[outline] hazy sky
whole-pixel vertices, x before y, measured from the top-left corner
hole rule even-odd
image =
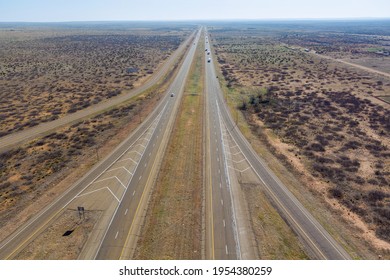
[[[248,19],[313,18],[360,18],[375,17],[390,18],[390,0],[0,0],[0,22],[7,21],[32,21],[36,22],[43,21],[83,21],[128,20],[171,20],[204,19]]]

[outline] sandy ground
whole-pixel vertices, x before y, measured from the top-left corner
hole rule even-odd
[[[0,240],[3,239],[39,212],[47,205],[54,201],[56,197],[65,191],[88,171],[93,165],[97,163],[97,154],[101,160],[112,151],[112,147],[116,147],[138,126],[140,121],[152,111],[160,98],[160,94],[164,93],[169,83],[169,79],[153,95],[139,99],[138,101],[142,100],[138,109],[142,113],[120,127],[113,128],[116,130],[115,137],[104,138],[104,143],[99,143],[97,147],[87,148],[83,149],[83,153],[82,157],[77,157],[77,162],[69,162],[66,167],[56,174],[56,178],[45,192],[36,191],[32,195],[31,193],[18,198],[25,201],[27,200],[31,203],[19,203],[18,209],[14,209],[13,216],[2,217],[4,222],[0,234]],[[109,130],[104,132],[110,134]]]
[[[388,147],[389,141],[381,132],[385,127],[374,126],[370,114],[382,113],[389,109],[388,104],[377,98],[389,95],[389,84],[388,73],[382,73],[381,68],[367,70],[364,66],[343,63],[335,59],[331,59],[279,45],[261,37],[250,37],[242,44],[236,44],[236,38],[225,33],[220,35],[215,31],[218,58],[223,76],[221,82],[226,84],[226,93],[234,110],[241,106],[242,102],[251,95],[257,96],[260,89],[276,87],[277,97],[281,96],[289,101],[297,96],[303,96],[317,91],[319,100],[328,96],[343,97],[342,93],[348,93],[344,100],[349,98],[357,104],[366,102],[370,104],[368,109],[349,112],[347,104],[341,102],[337,103],[338,111],[337,117],[326,117],[327,107],[316,106],[315,101],[312,107],[317,109],[316,114],[308,115],[309,119],[301,123],[298,133],[299,139],[284,137],[283,128],[287,128],[295,119],[289,115],[282,126],[272,130],[267,128],[276,123],[278,116],[287,116],[287,110],[293,108],[301,114],[306,106],[292,104],[284,110],[270,110],[270,116],[276,116],[264,124],[259,117],[266,108],[259,106],[238,119],[246,136],[257,151],[266,159],[269,166],[303,204],[348,251],[353,258],[374,259],[390,257],[389,244],[375,235],[375,227],[329,195],[330,182],[312,174],[310,157],[305,156],[296,144],[301,144],[300,139],[305,139],[310,143],[318,134],[326,135],[321,133],[324,123],[329,122],[332,127],[342,127],[338,132],[344,136],[343,141],[336,141],[327,146],[322,156],[337,158],[344,155],[361,163],[357,173],[348,175],[353,179],[358,175],[366,180],[364,186],[355,185],[347,189],[347,193],[354,192],[364,195],[379,187],[371,185],[369,180],[377,175],[377,166],[379,161],[384,162],[383,176],[388,176],[388,159],[385,154],[379,159],[364,145],[376,140]],[[358,137],[345,125],[346,119],[357,120],[362,134]],[[342,150],[343,145],[350,140],[357,140],[363,143],[360,149]],[[344,117],[344,123],[337,124],[338,115]],[[364,207],[369,205],[364,199],[357,202]],[[388,199],[384,199],[382,203],[388,203]],[[381,190],[388,192],[382,185]],[[326,116],[320,114],[322,109]]]
[[[101,211],[85,211],[84,215],[80,215],[76,210],[66,210],[62,215],[41,234],[36,239],[31,242],[21,251],[16,255],[15,259],[24,260],[73,260],[77,258],[88,238],[90,232],[101,215]]]
[[[323,195],[323,199],[330,205],[340,212],[344,220],[358,228],[357,232],[361,232],[362,237],[369,241],[377,250],[390,250],[390,243],[382,240],[377,237],[373,228],[369,226],[357,215],[352,212],[341,204],[335,199],[330,198],[326,195],[329,185],[313,177],[303,162],[292,152],[293,146],[284,143],[277,138],[268,139],[269,143],[275,148],[277,153],[285,155],[290,163],[300,176],[300,180],[306,185],[310,186],[316,192]],[[263,123],[257,119],[257,121],[260,127],[264,127]],[[266,134],[270,135],[271,132],[266,130]]]

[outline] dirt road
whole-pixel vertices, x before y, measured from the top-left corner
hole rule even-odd
[[[378,74],[384,76],[388,78],[390,78],[390,74],[385,72],[384,72],[374,69],[357,64],[345,61],[341,59],[338,59],[330,57],[325,55],[314,53],[312,54],[316,54],[315,55],[322,58],[331,60],[348,65],[374,74]]]
[[[0,138],[0,153],[8,150],[13,147],[17,146],[29,140],[31,140],[39,136],[47,134],[54,130],[69,124],[71,124],[98,113],[109,108],[120,104],[130,99],[157,84],[171,69],[177,60],[187,48],[189,44],[194,39],[195,31],[186,41],[182,43],[178,49],[171,55],[165,63],[161,65],[157,71],[144,83],[139,87],[132,90],[126,94],[120,95],[87,108],[65,116],[56,120],[38,125],[34,127],[10,134]]]

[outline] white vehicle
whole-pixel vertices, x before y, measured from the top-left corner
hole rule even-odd
[[[170,96],[173,97],[174,97],[174,93],[171,93]]]
[[[207,62],[210,63],[211,62],[211,58],[208,58]]]

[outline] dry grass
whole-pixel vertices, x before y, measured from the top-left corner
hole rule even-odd
[[[79,254],[88,238],[89,234],[102,213],[99,211],[86,211],[83,216],[80,217],[77,211],[67,210],[50,226],[41,234],[16,255],[15,259],[24,260],[73,260],[77,259]],[[65,236],[64,235],[67,231],[71,232],[69,235]]]
[[[333,208],[339,219],[340,213],[346,219],[337,225],[325,224],[329,228],[336,226],[344,227],[343,234],[355,236],[357,232],[363,233],[364,241],[354,238],[352,247],[358,251],[361,257],[373,258],[373,255],[387,255],[388,243],[378,238],[388,239],[389,221],[388,214],[390,193],[388,187],[390,181],[389,172],[389,106],[375,97],[388,96],[390,81],[339,65],[281,45],[276,38],[254,35],[255,31],[251,31],[251,36],[245,37],[245,32],[240,32],[240,44],[237,45],[236,32],[213,32],[216,50],[223,75],[227,82],[229,99],[232,105],[241,109],[254,134],[284,163],[317,199],[319,209]],[[331,222],[325,209],[320,220]],[[307,196],[303,188],[297,195],[303,197]],[[371,249],[367,252],[365,242],[369,242]],[[345,230],[352,223],[351,233]]]
[[[63,128],[42,138],[38,138],[18,148],[0,154],[0,177],[1,181],[0,188],[0,223],[2,230],[0,234],[0,241],[4,238],[51,202],[85,174],[98,160],[103,158],[111,152],[113,148],[121,142],[138,126],[140,121],[151,112],[171,81],[178,69],[178,64],[174,65],[171,75],[164,78],[159,89],[151,89],[132,99],[118,107],[109,109],[83,121]]]
[[[202,192],[203,188],[202,171],[202,131],[203,85],[204,68],[202,56],[202,51],[199,47],[190,72],[184,95],[166,153],[149,206],[145,224],[140,237],[135,255],[135,259],[201,259],[202,221]]]
[[[289,260],[308,259],[308,257],[305,253],[303,248],[296,236],[270,203],[265,193],[264,189],[257,184],[249,183],[242,183],[241,187],[245,195],[245,199],[248,204],[251,224],[255,237],[259,259],[278,260]]]
[[[153,73],[156,68],[176,49],[189,33],[178,26],[174,32],[152,28],[132,29],[131,24],[122,29],[114,30],[104,29],[104,25],[97,28],[82,28],[64,29],[55,26],[37,27],[31,30],[19,29],[0,29],[0,46],[2,59],[0,63],[0,98],[2,102],[0,106],[0,137],[26,128],[57,119],[67,114],[72,113],[108,99],[127,91],[138,85]]]
[[[388,73],[390,73],[390,55],[387,55],[390,51],[388,44],[390,39],[388,31],[389,27],[388,23],[382,30],[378,24],[374,29],[366,33],[361,30],[355,33],[353,33],[349,30],[334,32],[325,31],[319,32],[314,32],[310,30],[305,30],[309,32],[303,32],[287,33],[286,36],[280,38],[280,41],[287,44],[308,49],[317,53],[326,55],[337,59],[341,59],[353,63]]]

